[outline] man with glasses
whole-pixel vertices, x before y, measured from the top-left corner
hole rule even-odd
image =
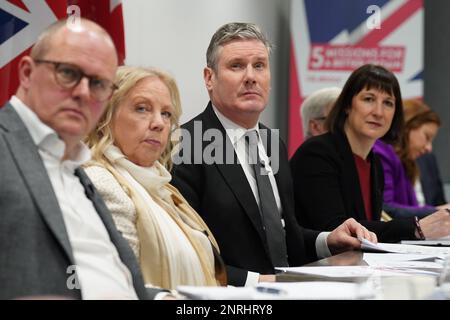
[[[302,120],[303,132],[305,140],[312,137],[325,133],[327,131],[324,125],[325,120],[327,116],[339,95],[340,95],[341,89],[337,87],[328,87],[326,88],[320,89],[314,92],[305,99],[300,108],[300,112]]]
[[[52,61],[40,59],[34,59],[35,64],[45,63],[53,65],[54,69],[55,79],[60,86],[64,88],[70,89],[78,85],[81,80],[86,77],[89,82],[89,87],[92,97],[96,100],[102,102],[108,100],[117,86],[107,79],[103,79],[96,76],[91,76],[87,75],[78,67],[72,64]]]
[[[23,297],[47,297],[95,299],[128,299],[145,298],[147,294],[133,253],[115,227],[109,212],[86,175],[79,166],[90,159],[90,152],[80,140],[94,127],[115,87],[113,81],[118,63],[116,51],[109,35],[95,23],[82,19],[80,25],[73,29],[64,21],[57,22],[40,36],[30,55],[22,58],[19,65],[20,85],[15,95],[0,111],[0,299]]]

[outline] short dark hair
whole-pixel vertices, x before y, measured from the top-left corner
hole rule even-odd
[[[352,105],[352,100],[361,90],[374,88],[392,95],[395,99],[395,110],[391,126],[388,131],[381,139],[389,143],[393,143],[397,141],[401,134],[403,127],[403,107],[400,86],[397,79],[393,73],[380,65],[366,64],[355,70],[350,76],[346,82],[339,96],[326,121],[325,125],[328,130],[332,132],[344,132],[344,125],[348,115],[348,111]]]

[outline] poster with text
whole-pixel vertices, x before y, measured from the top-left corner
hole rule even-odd
[[[308,95],[319,89],[327,87],[342,87],[352,71],[364,64],[370,63],[383,65],[395,73],[400,83],[403,98],[423,97],[423,24],[424,17],[423,0],[292,0],[291,21],[290,93],[289,130],[289,154],[292,155],[303,140],[300,112],[301,103]]]

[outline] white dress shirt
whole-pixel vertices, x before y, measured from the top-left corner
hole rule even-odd
[[[414,189],[417,201],[420,206],[426,206],[425,197],[420,179],[416,179],[416,181],[414,185]]]
[[[27,128],[34,142],[37,146],[60,206],[76,264],[75,268],[83,299],[137,299],[129,270],[122,262],[114,245],[111,241],[104,225],[90,200],[86,197],[84,188],[75,173],[75,169],[90,159],[90,152],[86,145],[80,142],[77,151],[70,159],[64,160],[65,144],[58,136],[55,131],[40,121],[37,115],[14,95],[9,101]],[[68,277],[75,273],[68,272]]]
[[[232,143],[238,158],[254,196],[258,206],[260,201],[256,179],[255,179],[253,170],[247,160],[249,158],[247,152],[246,144],[244,136],[248,132],[255,130],[258,132],[258,137],[260,137],[260,131],[258,123],[253,128],[247,129],[243,128],[226,117],[213,105],[213,110],[224,128],[229,138]],[[260,138],[258,138],[258,154],[264,165],[268,175],[274,194],[275,199],[279,212],[282,212],[281,202],[277,185],[265,148]],[[321,232],[315,241],[317,257],[328,257],[332,255],[326,243],[329,232]],[[259,273],[249,271],[246,280],[245,286],[253,286],[257,284],[259,279]],[[284,221],[282,218],[282,224],[284,228]]]

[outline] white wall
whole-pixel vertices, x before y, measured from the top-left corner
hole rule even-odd
[[[176,78],[180,89],[183,106],[183,116],[181,122],[185,122],[202,111],[209,100],[203,81],[203,69],[206,64],[206,50],[212,35],[223,24],[234,21],[245,22],[252,22],[258,24],[277,47],[272,58],[272,91],[270,103],[262,117],[263,122],[272,127],[277,127],[277,114],[274,101],[279,95],[277,94],[279,73],[275,65],[280,54],[288,56],[286,51],[280,52],[279,38],[280,30],[280,17],[288,12],[289,0],[138,0],[122,0],[124,14],[127,64],[158,67],[169,72]]]

